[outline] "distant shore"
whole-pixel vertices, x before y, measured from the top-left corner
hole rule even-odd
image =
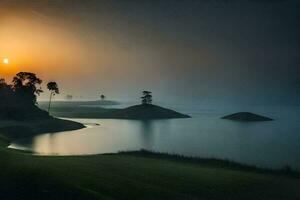
[[[86,101],[82,100],[68,100],[70,101],[64,100],[55,100],[57,101],[52,101],[51,104],[53,107],[62,106],[62,105],[65,106],[109,106],[120,105],[121,103],[117,101],[113,100],[90,100]],[[38,103],[39,107],[46,109],[48,107],[49,101],[39,101]]]

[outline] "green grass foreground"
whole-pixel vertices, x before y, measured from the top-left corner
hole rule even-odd
[[[183,158],[176,156],[146,152],[137,152],[101,155],[89,156],[37,156],[5,148],[10,143],[4,137],[0,137],[0,199],[6,200],[13,199],[65,199],[79,200],[94,199],[244,199],[256,199],[269,200],[284,199],[300,199],[300,179],[279,171],[260,170],[256,168],[250,168],[224,161]]]

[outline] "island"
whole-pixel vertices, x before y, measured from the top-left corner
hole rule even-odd
[[[223,118],[222,116],[222,119],[226,119],[238,121],[249,121],[247,122],[256,121],[272,121],[273,119],[263,116],[249,112],[239,112],[237,113],[236,113],[224,116]]]
[[[140,104],[142,105],[136,105],[132,106],[122,109],[112,109],[107,111],[102,114],[102,117],[109,118],[132,119],[161,119],[182,118],[190,118],[190,116],[185,114],[182,114],[173,110],[150,104],[148,105]]]

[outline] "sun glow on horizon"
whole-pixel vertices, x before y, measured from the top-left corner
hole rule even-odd
[[[3,61],[4,64],[9,64],[9,59],[8,58],[4,58]]]

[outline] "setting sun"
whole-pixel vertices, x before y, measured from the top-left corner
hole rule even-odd
[[[3,61],[4,64],[9,64],[9,59],[8,58],[4,58]]]

